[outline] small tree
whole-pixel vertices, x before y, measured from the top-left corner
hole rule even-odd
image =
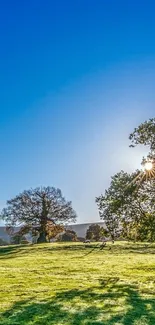
[[[92,226],[91,224],[87,230],[86,234],[86,238],[87,240],[91,240],[98,241],[105,236],[106,230],[102,227],[101,227],[97,224],[92,224]]]
[[[72,230],[66,230],[66,232],[60,236],[59,241],[66,242],[71,242],[69,241],[73,242],[76,242],[77,240],[77,236],[76,232],[75,232]]]

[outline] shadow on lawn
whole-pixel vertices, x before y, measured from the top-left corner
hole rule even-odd
[[[78,290],[78,289],[57,293],[55,297],[49,300],[37,302],[31,300],[18,302],[12,308],[1,315],[0,325],[58,325],[62,324],[71,325],[131,325],[135,324],[144,325],[155,325],[155,298],[141,298],[136,287],[120,283],[118,279],[114,278],[115,279],[103,279],[101,282],[101,286],[92,289]],[[123,308],[118,309],[118,305]]]
[[[65,251],[69,252],[78,251],[82,252],[87,252],[86,255],[89,254],[94,251],[109,251],[110,248],[111,252],[111,253],[118,254],[124,253],[129,252],[127,253],[148,254],[155,254],[155,246],[153,245],[137,244],[139,245],[133,244],[128,244],[124,246],[120,245],[116,242],[115,245],[108,245],[102,250],[100,248],[101,242],[100,244],[96,243],[86,244],[78,244],[78,243],[74,245],[72,243],[70,244],[65,245],[64,243],[59,243],[56,245],[50,244],[52,245],[43,246],[39,244],[37,245],[21,245],[0,247],[0,259],[6,259],[18,257],[25,255],[29,253],[33,254],[33,252],[36,256],[36,251],[42,251],[49,253]]]
[[[24,254],[28,255],[30,253],[34,253],[36,256],[36,252],[38,252],[43,251],[48,253],[56,251],[60,251],[64,250],[66,251],[68,250],[70,251],[77,250],[75,251],[80,250],[86,248],[91,248],[87,246],[87,247],[80,245],[68,245],[52,246],[52,243],[50,248],[49,246],[46,247],[45,245],[45,247],[39,244],[37,245],[30,244],[28,245],[16,245],[14,246],[12,245],[0,247],[0,259],[5,259],[23,256]]]
[[[17,245],[19,246],[15,245],[17,246],[9,245],[11,246],[6,246],[0,247],[0,259],[5,259],[6,257],[6,259],[10,258],[17,257],[18,252],[19,254],[21,253],[23,248],[25,248],[25,245]]]
[[[80,244],[72,245],[74,244],[66,245],[63,243],[55,245],[52,244],[47,246],[42,246],[42,244],[38,244],[32,245],[34,244],[24,245],[18,245],[14,246],[10,245],[11,246],[0,247],[0,259],[7,259],[11,258],[22,257],[25,255],[32,254],[34,253],[35,255],[41,251],[42,252],[49,253],[60,252],[60,253],[63,251],[69,252],[78,251],[82,252],[94,250],[98,250],[99,249],[99,245],[95,243],[96,244]]]

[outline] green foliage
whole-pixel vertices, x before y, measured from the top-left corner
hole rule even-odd
[[[60,238],[59,236],[58,241],[67,242],[73,242],[77,241],[77,236],[75,231],[71,230],[66,230],[64,234],[60,235]]]
[[[151,152],[155,152],[155,118],[153,118],[140,124],[137,128],[134,129],[133,133],[130,134],[129,139],[131,140],[132,144],[133,147],[140,144],[147,146],[148,146]]]
[[[105,191],[105,195],[103,195],[103,194],[96,198],[96,202],[98,206],[100,217],[100,218],[104,220],[109,236],[114,240],[118,237],[120,231],[121,225],[121,220],[120,220],[122,213],[122,202],[125,200],[124,195],[125,191],[129,191],[128,190],[127,186],[129,185],[131,181],[131,176],[126,173],[122,171],[118,173],[111,178],[111,183],[109,188]]]
[[[119,235],[123,235],[125,239],[136,240],[150,240],[152,241],[155,236],[155,230],[153,220],[155,213],[155,198],[154,194],[155,192],[154,181],[144,182],[138,187],[137,187],[136,183],[133,183],[138,171],[134,172],[136,173],[129,174],[122,171],[112,177],[111,183],[109,189],[105,191],[105,195],[102,195],[96,199],[98,206],[100,214],[101,219],[103,219],[109,233],[113,239],[117,238]]]
[[[155,224],[154,220],[155,214],[155,187],[154,172],[152,172],[149,182],[147,177],[142,177],[142,182],[138,184],[138,180],[137,176],[141,173],[138,170],[131,174],[126,173],[122,171],[114,175],[111,179],[110,187],[106,190],[104,195],[100,195],[96,200],[98,206],[101,219],[103,219],[109,233],[113,239],[119,235],[123,235],[126,239],[135,240],[144,240],[155,241]],[[130,134],[131,146],[142,145],[148,146],[149,150],[148,157],[154,159],[155,159],[155,118],[154,118],[141,124]],[[144,157],[142,164],[147,160]]]
[[[98,244],[91,244],[87,246],[79,243],[52,244],[29,246],[9,246],[0,248],[0,325],[102,325],[155,325],[155,319],[155,245],[124,243],[116,242],[114,246],[108,243],[104,250],[98,250]]]
[[[105,230],[102,226],[101,228],[100,225],[96,224],[92,224],[92,226],[91,224],[87,230],[86,235],[86,239],[88,240],[99,241],[104,237],[108,234],[107,233],[106,228]]]

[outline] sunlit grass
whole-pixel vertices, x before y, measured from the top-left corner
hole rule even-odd
[[[0,308],[1,314],[0,321],[0,325],[49,325],[56,324],[60,325],[64,324],[77,325],[99,325],[103,324],[107,325],[116,324],[155,325],[155,245],[141,244],[116,243],[115,245],[110,244],[101,251],[96,245],[74,244],[52,244],[33,246],[13,246],[0,248]]]

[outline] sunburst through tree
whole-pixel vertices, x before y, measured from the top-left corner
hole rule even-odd
[[[138,175],[135,177],[131,183],[131,184],[134,183],[138,185],[142,184],[143,181],[147,181],[150,180],[155,179],[155,157],[154,159],[148,160],[143,161],[142,165],[143,167],[141,171],[139,171]]]

